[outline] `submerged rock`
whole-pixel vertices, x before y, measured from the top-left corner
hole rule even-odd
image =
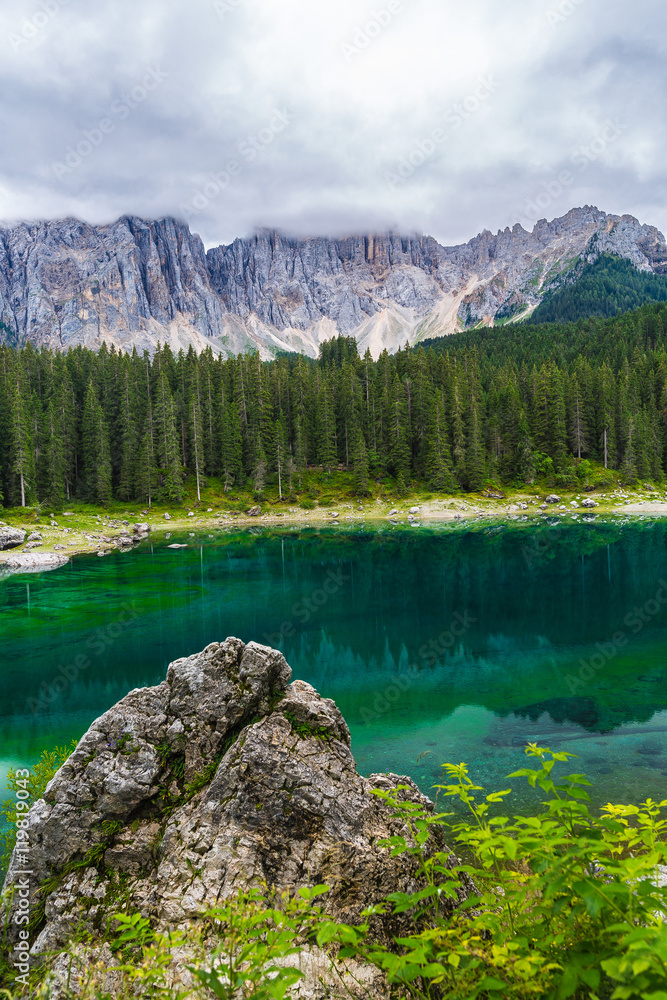
[[[35,906],[44,905],[44,917],[32,941],[33,957],[62,947],[83,930],[92,936],[90,948],[101,954],[104,928],[117,907],[113,885],[122,877],[130,908],[145,915],[158,927],[180,926],[243,888],[262,883],[292,892],[321,882],[331,887],[323,905],[336,920],[357,921],[363,909],[393,892],[417,889],[416,861],[408,854],[394,858],[377,841],[407,831],[388,805],[371,791],[406,786],[409,800],[431,807],[410,779],[388,774],[360,777],[350,749],[350,732],[337,706],[300,680],[290,683],[291,671],[280,651],[232,638],[169,665],[166,680],[156,687],[134,690],[94,723],[28,815],[31,890]],[[4,888],[8,889],[20,876],[19,856],[14,852]],[[309,983],[318,995],[324,995],[317,981]]]
[[[57,569],[67,564],[69,560],[68,556],[55,553],[46,553],[22,552],[22,553],[11,556],[5,562],[5,568],[13,573],[39,572]]]

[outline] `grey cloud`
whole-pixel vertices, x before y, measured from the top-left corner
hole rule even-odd
[[[659,0],[503,0],[472,0],[464,5],[446,0],[350,0],[217,0],[142,0],[99,0],[93,7],[80,0],[8,0],[0,12],[1,89],[0,215],[6,219],[81,216],[96,223],[127,214],[185,216],[209,247],[264,226],[309,233],[391,228],[429,233],[445,243],[463,242],[480,230],[557,215],[578,204],[592,203],[609,212],[629,212],[663,229],[667,228],[665,201],[666,124],[664,43],[667,11]],[[474,108],[479,80],[491,76],[499,85]],[[417,166],[394,186],[386,178],[412,157]],[[157,67],[164,78],[141,98],[146,73]],[[601,148],[599,138],[609,120],[624,128]],[[446,116],[455,103],[472,110],[455,125]],[[428,143],[435,129],[446,134],[430,153]],[[277,130],[275,112],[287,113],[289,124]],[[582,168],[581,149],[598,149]],[[113,125],[95,145],[104,118]]]

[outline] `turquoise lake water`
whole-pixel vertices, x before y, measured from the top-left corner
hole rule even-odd
[[[495,789],[509,787],[505,775],[523,765],[525,742],[533,741],[579,755],[569,770],[586,772],[595,781],[595,802],[667,798],[667,581],[667,525],[649,522],[569,521],[404,528],[400,527],[200,532],[170,539],[189,543],[185,550],[169,550],[166,542],[145,543],[130,553],[77,557],[59,571],[0,579],[0,634],[2,692],[0,696],[0,780],[9,765],[30,764],[42,749],[80,737],[92,720],[134,687],[159,683],[169,662],[232,635],[281,647],[295,674],[335,700],[349,723],[360,772],[389,771],[411,775],[427,793],[439,779],[443,761],[467,761],[479,783]],[[529,809],[533,796],[516,780],[516,807]]]

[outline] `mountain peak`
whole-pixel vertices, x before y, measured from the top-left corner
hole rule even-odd
[[[391,231],[340,236],[293,236],[274,229],[260,229],[250,237],[205,251],[201,240],[185,223],[169,217],[153,220],[128,215],[108,224],[95,226],[74,218],[17,224],[0,230],[0,336],[11,343],[63,348],[80,345],[97,348],[105,341],[121,349],[153,350],[159,341],[178,349],[211,347],[224,355],[254,348],[265,358],[280,350],[297,351],[316,356],[321,342],[339,333],[356,337],[362,352],[369,347],[373,355],[473,325],[527,315],[542,301],[547,281],[550,291],[577,258],[590,260],[604,252],[627,258],[640,270],[667,273],[667,247],[662,233],[629,215],[613,216],[586,204],[552,220],[539,220],[530,233],[518,223],[494,234],[486,228],[463,246],[443,246],[430,236]]]

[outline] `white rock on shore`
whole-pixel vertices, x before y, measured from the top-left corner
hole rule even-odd
[[[69,556],[56,553],[36,553],[32,552],[28,553],[23,552],[10,557],[4,564],[5,568],[13,573],[20,573],[39,572],[57,569],[67,564],[69,560]]]
[[[0,550],[4,550],[13,548],[23,543],[26,537],[26,531],[10,527],[6,525],[0,525]]]

